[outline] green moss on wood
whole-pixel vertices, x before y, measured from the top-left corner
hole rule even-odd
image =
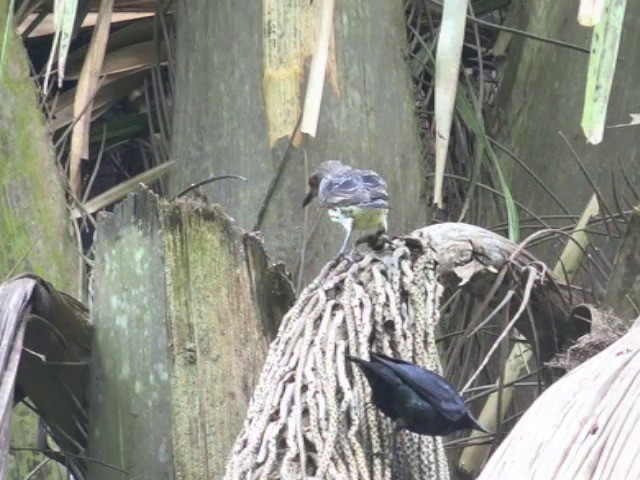
[[[199,479],[222,478],[228,454],[241,427],[268,345],[260,312],[254,300],[252,274],[246,260],[243,234],[219,208],[183,201],[170,205],[147,192],[141,192],[116,207],[113,216],[100,220],[96,245],[94,320],[96,332],[92,391],[90,456],[128,469],[130,477]],[[119,475],[98,465],[89,465],[91,480],[119,479]],[[256,277],[266,276],[269,272],[259,272]]]
[[[18,273],[29,271],[41,275],[60,289],[76,295],[78,282],[78,255],[70,231],[61,179],[58,174],[50,138],[37,102],[35,84],[30,80],[27,58],[21,39],[10,32],[0,79],[0,181],[0,279],[13,272]],[[36,434],[36,415],[25,409],[14,409],[12,445],[33,448]],[[20,452],[12,456],[9,480],[22,480],[44,457],[35,453]],[[50,461],[33,479],[65,479],[56,463]],[[4,32],[8,2],[0,2],[0,24]]]
[[[252,372],[259,372],[267,347],[267,340],[262,334],[261,320],[251,294],[251,282],[247,268],[241,231],[234,226],[232,220],[216,207],[194,207],[188,203],[175,206],[165,206],[163,215],[165,234],[168,309],[173,360],[172,381],[172,415],[176,473],[179,478],[221,478],[232,444],[241,427],[256,379]],[[193,404],[202,406],[198,411],[194,411]]]
[[[37,416],[24,405],[19,405],[14,408],[12,415],[12,428],[13,434],[11,447],[19,447],[37,449],[36,438]],[[30,472],[36,468],[46,457],[36,451],[23,450],[13,452],[10,456],[9,461],[10,463],[8,480],[24,480]],[[67,480],[68,476],[66,472],[66,469],[50,460],[31,480]]]
[[[78,255],[70,231],[62,183],[56,165],[50,138],[37,102],[35,85],[30,79],[26,53],[19,37],[10,33],[0,84],[0,181],[0,229],[2,241],[0,252],[0,275],[4,275],[13,270],[22,257],[27,256],[23,263],[17,267],[17,271],[31,271],[44,277],[58,288],[75,293],[78,283]],[[5,10],[0,11],[0,25],[5,24]]]
[[[162,246],[153,211],[147,211],[146,222],[132,220],[137,214],[127,209],[121,210],[121,215],[101,220],[96,246],[95,293],[94,307],[91,314],[95,325],[95,338],[92,371],[90,411],[91,417],[89,455],[128,471],[128,475],[98,464],[90,464],[88,475],[92,480],[118,480],[128,478],[171,478],[172,464],[171,437],[166,435],[170,430],[167,350],[166,337],[164,276]],[[126,204],[135,209],[134,202],[130,201]]]

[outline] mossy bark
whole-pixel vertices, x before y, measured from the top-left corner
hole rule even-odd
[[[90,456],[128,471],[128,475],[100,464],[90,464],[89,477],[94,480],[127,478],[154,479],[185,478],[221,478],[229,450],[240,428],[270,340],[274,334],[272,319],[266,323],[263,312],[285,311],[289,304],[269,307],[262,281],[278,275],[266,259],[256,261],[256,246],[216,207],[185,201],[173,205],[159,200],[151,193],[143,192],[117,206],[113,215],[100,218],[96,243],[95,298],[92,314],[96,330],[91,401]],[[292,289],[289,285],[288,292],[274,295],[275,302],[292,302]]]
[[[75,295],[78,291],[79,279],[79,257],[76,244],[71,233],[66,205],[62,178],[56,164],[53,148],[43,116],[38,104],[35,85],[30,78],[27,55],[20,39],[11,32],[8,37],[0,82],[0,194],[0,230],[3,239],[0,251],[0,271],[3,276],[12,271],[22,272],[27,271],[44,277],[58,289]],[[6,9],[0,6],[0,24],[5,25]]]
[[[615,257],[614,266],[603,301],[604,305],[612,310],[614,314],[630,324],[638,318],[638,305],[640,305],[640,210],[637,206],[633,211],[625,234]]]
[[[0,233],[2,241],[0,251],[0,276],[4,277],[12,273],[32,272],[44,277],[59,289],[77,295],[79,283],[79,256],[69,225],[62,179],[56,166],[53,148],[37,99],[35,86],[30,77],[28,58],[21,40],[10,28],[6,43],[0,46],[4,53],[3,63],[0,67],[0,165]],[[12,444],[21,447],[35,447],[35,416],[26,409],[16,409]],[[22,479],[44,458],[39,454],[22,451],[12,456],[10,479]],[[49,464],[33,477],[50,479],[65,478],[56,466]],[[0,2],[0,25],[4,33],[9,2]]]

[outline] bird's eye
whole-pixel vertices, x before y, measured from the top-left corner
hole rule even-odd
[[[310,177],[308,183],[310,188],[313,189],[317,189],[319,184],[319,178],[315,175]]]

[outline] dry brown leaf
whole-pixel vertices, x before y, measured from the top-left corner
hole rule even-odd
[[[127,95],[134,89],[142,85],[147,75],[146,69],[134,73],[130,72],[122,74],[109,75],[101,84],[97,93],[93,98],[92,111],[92,120],[101,116],[97,113],[102,111],[107,107],[112,105]],[[60,129],[67,125],[71,124],[74,118],[74,102],[77,91],[77,87],[65,92],[58,97],[57,101],[51,103],[54,108],[51,123],[51,127],[53,131]]]
[[[69,181],[71,192],[76,198],[80,198],[80,163],[82,159],[88,158],[89,142],[89,134],[93,101],[98,88],[99,78],[105,54],[108,39],[114,0],[101,0],[98,22],[95,27],[86,59],[79,79],[74,106],[74,118],[79,118],[73,129],[71,140],[71,148],[69,161],[70,169],[70,176]]]
[[[29,33],[28,37],[32,38],[54,34],[54,26],[53,15],[48,15]],[[118,23],[146,18],[154,15],[154,12],[121,12],[112,14],[112,25]],[[27,15],[25,19],[19,25],[17,29],[18,34],[22,35],[39,17],[39,13],[32,13]],[[81,28],[93,27],[97,23],[98,13],[89,13],[82,23]]]
[[[153,40],[154,36],[155,19],[152,17],[142,19],[132,23],[115,31],[110,33],[107,49],[107,58],[110,53],[123,48]],[[87,45],[70,52],[67,61],[67,73],[74,71],[77,77],[88,51],[89,46]],[[115,20],[112,14],[112,26]]]
[[[153,40],[143,43],[135,44],[111,51],[105,55],[104,61],[102,67],[101,75],[109,75],[147,68],[150,68],[154,63],[157,50],[158,60],[159,64],[165,64],[167,60],[166,48],[163,41],[158,47]],[[73,64],[72,66],[68,65],[67,70],[66,78],[70,80],[77,79],[80,74],[80,64]]]

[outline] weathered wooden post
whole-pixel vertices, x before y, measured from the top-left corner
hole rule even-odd
[[[91,311],[96,330],[92,370],[91,417],[89,457],[102,463],[91,463],[88,477],[94,480],[130,478],[154,480],[175,478],[194,479],[221,478],[228,453],[244,419],[246,409],[276,325],[294,297],[285,273],[278,266],[271,267],[257,237],[243,234],[219,207],[185,200],[169,203],[148,192],[141,192],[118,205],[113,214],[100,218],[96,241],[96,260]]]

